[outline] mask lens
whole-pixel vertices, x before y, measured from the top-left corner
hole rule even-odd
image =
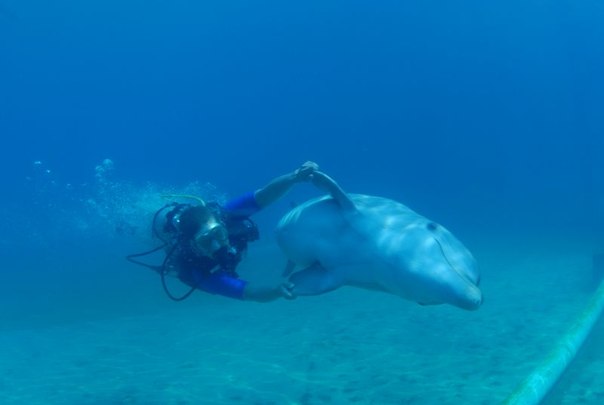
[[[224,226],[220,225],[218,225],[213,228],[212,228],[210,232],[213,239],[218,242],[222,245],[226,245],[228,241],[228,234]]]
[[[228,246],[228,234],[225,227],[219,223],[214,223],[211,228],[205,228],[196,235],[194,247],[197,252],[202,255],[211,257],[217,250],[224,246]]]

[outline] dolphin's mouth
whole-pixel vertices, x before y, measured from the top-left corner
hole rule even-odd
[[[460,308],[472,311],[479,309],[482,306],[484,299],[481,291],[476,286],[472,285],[472,290],[468,292],[464,300],[457,303]]]
[[[474,285],[478,286],[480,281],[480,277],[478,276],[474,277],[467,271],[465,263],[461,263],[454,257],[458,255],[452,252],[456,250],[448,243],[441,241],[436,235],[434,238],[445,260],[451,269],[452,269],[463,279]]]
[[[464,257],[465,254],[470,255],[470,252],[461,252],[461,256],[453,247],[435,237],[436,241],[446,262],[449,266],[459,277],[462,282],[462,293],[460,293],[455,301],[455,305],[467,310],[475,310],[481,307],[483,300],[482,293],[478,286],[480,279],[479,274],[473,274],[471,270],[473,260],[472,256]],[[466,263],[469,259],[470,263]]]

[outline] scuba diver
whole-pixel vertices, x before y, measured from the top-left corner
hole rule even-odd
[[[256,225],[249,217],[279,199],[296,183],[312,180],[312,174],[320,169],[316,163],[308,161],[292,172],[275,178],[264,187],[228,201],[223,206],[213,202],[207,202],[195,197],[199,204],[169,203],[155,213],[152,226],[153,235],[162,241],[163,245],[146,252],[129,255],[127,259],[134,263],[146,266],[160,273],[163,287],[168,296],[175,301],[185,300],[196,289],[237,299],[261,302],[266,302],[281,298],[294,299],[291,290],[294,286],[288,283],[273,287],[257,286],[239,278],[236,269],[249,242],[259,239],[259,233]],[[176,298],[168,289],[164,277],[169,274],[175,274],[180,280],[192,288],[185,294]],[[145,256],[162,249],[166,250],[166,256],[161,266],[153,266],[137,260],[137,257]]]

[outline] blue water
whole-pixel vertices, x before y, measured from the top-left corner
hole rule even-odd
[[[598,1],[417,2],[313,1],[78,1],[0,0],[0,182],[2,186],[0,248],[4,265],[0,301],[0,335],[5,344],[0,357],[0,394],[7,403],[200,403],[204,397],[211,403],[498,403],[537,361],[543,342],[552,342],[568,325],[595,286],[590,266],[592,254],[604,251],[604,74],[604,8]],[[258,188],[275,176],[289,172],[308,159],[315,161],[347,191],[394,198],[450,228],[475,254],[483,271],[485,305],[477,312],[419,307],[379,293],[347,290],[291,303],[249,304],[199,294],[183,304],[173,304],[163,294],[156,276],[125,262],[124,255],[147,248],[149,217],[163,204],[160,193],[183,192],[224,199]],[[278,219],[293,205],[319,193],[303,184],[257,217],[262,238],[252,249],[243,270],[255,277],[283,265],[271,233]],[[558,403],[601,403],[604,393],[595,388],[602,380],[583,381],[557,393]],[[481,395],[462,384],[474,375],[476,385],[492,381]],[[602,346],[592,348],[593,364],[604,366]],[[162,334],[168,329],[182,332],[173,336],[176,352]],[[165,351],[158,355],[152,339],[140,336],[158,336]],[[382,354],[408,352],[418,355],[399,360]],[[250,339],[240,346],[234,341],[241,329]],[[232,360],[221,340],[236,346]],[[69,351],[61,355],[65,337],[71,335]],[[184,363],[180,384],[170,385]],[[469,364],[476,368],[459,374],[459,367]],[[100,384],[109,375],[116,380]],[[192,342],[203,339],[202,349]]]

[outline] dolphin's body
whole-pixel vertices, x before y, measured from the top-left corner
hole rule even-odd
[[[293,209],[282,218],[277,228],[277,241],[289,260],[288,267],[289,279],[294,285],[292,293],[300,296],[321,294],[348,285],[391,293],[424,305],[447,303],[464,309],[475,310],[482,304],[482,295],[479,287],[479,274],[475,260],[466,247],[445,228],[423,217],[396,201],[379,197],[355,194],[343,194],[339,200],[327,196],[309,201]]]

